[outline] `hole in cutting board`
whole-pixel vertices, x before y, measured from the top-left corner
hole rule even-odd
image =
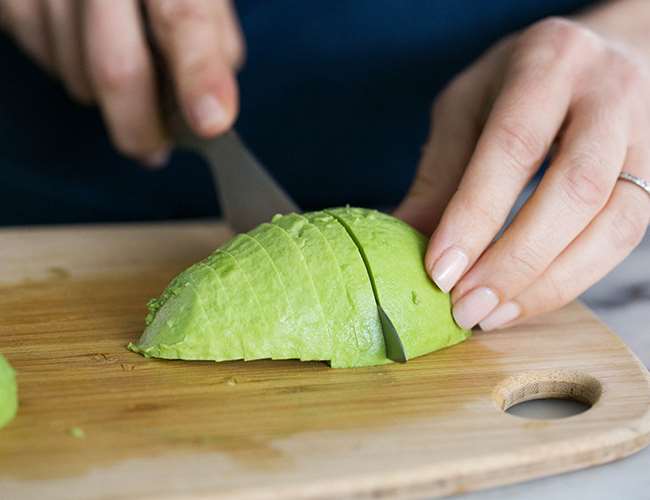
[[[584,412],[591,408],[591,405],[572,399],[546,398],[524,401],[516,404],[505,410],[508,414],[523,418],[534,419],[553,419],[564,418],[579,414]]]
[[[601,384],[593,377],[581,372],[566,370],[556,370],[552,371],[528,372],[507,378],[498,384],[494,392],[494,400],[500,409],[518,417],[533,419],[548,419],[565,418],[585,412],[597,402],[602,392]]]

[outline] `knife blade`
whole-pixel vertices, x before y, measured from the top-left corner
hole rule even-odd
[[[209,165],[214,177],[216,190],[225,220],[235,232],[246,232],[277,215],[300,211],[297,205],[248,149],[233,129],[213,139],[201,139],[195,136],[188,137],[186,133],[176,135],[181,138],[180,144],[202,155]]]
[[[379,303],[377,304],[384,340],[386,353],[386,357],[396,362],[403,363],[407,363],[407,356],[403,344],[399,335],[396,330],[395,326]]]

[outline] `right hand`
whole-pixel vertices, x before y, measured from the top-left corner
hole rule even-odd
[[[133,157],[152,167],[162,166],[166,161],[170,146],[160,113],[152,56],[147,45],[137,0],[0,0],[0,26],[11,35],[22,48],[45,69],[62,80],[70,95],[82,103],[98,103],[114,144],[123,154]],[[244,44],[236,16],[230,0],[145,0],[156,41],[170,71],[180,105],[188,122],[197,134],[206,137],[218,135],[231,127],[238,110],[238,96],[235,73],[244,58]]]

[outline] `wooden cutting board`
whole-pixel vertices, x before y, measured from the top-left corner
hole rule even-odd
[[[212,223],[171,224],[0,230],[0,349],[17,369],[21,404],[17,418],[0,433],[0,499],[95,499],[322,498],[442,495],[513,482],[615,460],[639,450],[650,441],[650,384],[647,372],[624,344],[578,303],[521,327],[489,334],[478,333],[467,343],[398,365],[336,371],[319,362],[269,361],[216,363],[148,360],[124,349],[142,331],[146,299],[157,295],[174,274],[208,253],[229,235],[223,227]],[[529,420],[506,414],[503,409],[520,400],[550,396],[571,397],[594,404],[583,414],[559,420]]]

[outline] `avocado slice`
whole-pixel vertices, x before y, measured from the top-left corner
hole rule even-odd
[[[191,267],[176,277],[170,284],[161,298],[150,302],[150,313],[147,318],[147,327],[137,344],[129,344],[130,349],[148,356],[171,359],[202,360],[212,360],[219,361],[240,359],[244,357],[241,338],[241,320],[232,313],[232,304],[216,272],[210,267],[206,259]]]
[[[284,332],[284,342],[289,350],[296,355],[292,357],[304,360],[312,360],[321,359],[318,347],[322,342],[323,337],[328,335],[327,327],[316,290],[303,255],[289,234],[281,228],[273,224],[265,223],[248,233],[265,248],[271,258],[278,272],[287,296],[291,310],[291,318],[287,323],[293,324],[293,328],[287,328]]]
[[[466,339],[471,334],[456,325],[451,314],[450,296],[437,288],[426,273],[423,262],[427,241],[423,235],[402,221],[374,210],[347,207],[326,210],[342,224],[356,243],[366,265],[378,302],[392,321],[402,341],[409,359],[458,343]]]
[[[332,314],[332,301],[341,300],[335,296],[334,292],[337,282],[331,279],[332,271],[336,269],[334,260],[323,248],[320,233],[301,216],[297,214],[289,214],[287,215],[277,215],[273,218],[271,223],[285,231],[301,254],[307,269],[310,280],[314,287],[318,298],[318,306],[323,316],[326,327],[321,336],[311,342],[309,358],[323,360],[331,360],[334,352],[336,335],[334,329],[336,322]]]
[[[4,356],[0,353],[0,429],[8,424],[15,416],[18,408],[17,389],[15,374],[14,370]]]
[[[160,297],[149,302],[149,313],[146,319],[147,327],[137,344],[129,344],[129,348],[145,355],[173,359],[195,359],[199,354],[192,355],[191,350],[187,349],[187,344],[200,343],[208,339],[210,334],[206,331],[207,319],[204,309],[193,285],[190,281],[190,276],[201,271],[204,266],[203,262],[198,262],[173,279]]]
[[[345,287],[345,297],[350,307],[343,309],[346,313],[336,318],[343,324],[336,328],[343,332],[347,329],[352,329],[357,342],[359,350],[357,359],[352,363],[341,363],[348,357],[335,355],[332,363],[332,367],[369,366],[391,362],[386,357],[383,335],[375,299],[367,271],[359,251],[356,245],[344,227],[340,224],[338,220],[326,212],[320,211],[303,214],[305,218],[322,234],[336,261],[338,270],[337,274]],[[339,340],[345,341],[345,336]]]
[[[267,250],[250,234],[245,233],[237,236],[228,242],[221,250],[229,254],[236,260],[250,286],[259,306],[258,314],[263,316],[267,327],[260,334],[248,335],[244,332],[242,339],[244,346],[245,359],[260,359],[264,358],[281,359],[297,358],[295,349],[287,341],[287,332],[296,330],[286,290],[275,265]],[[255,231],[259,232],[265,230],[258,227]]]
[[[311,266],[309,270],[312,275],[319,295],[319,299],[325,312],[329,330],[332,332],[332,355],[330,361],[333,367],[343,367],[356,366],[360,351],[357,333],[354,327],[354,321],[356,312],[352,303],[348,297],[346,286],[340,271],[337,259],[331,245],[317,227],[309,222],[308,218],[298,214],[292,214],[286,218],[307,242],[301,248]]]

